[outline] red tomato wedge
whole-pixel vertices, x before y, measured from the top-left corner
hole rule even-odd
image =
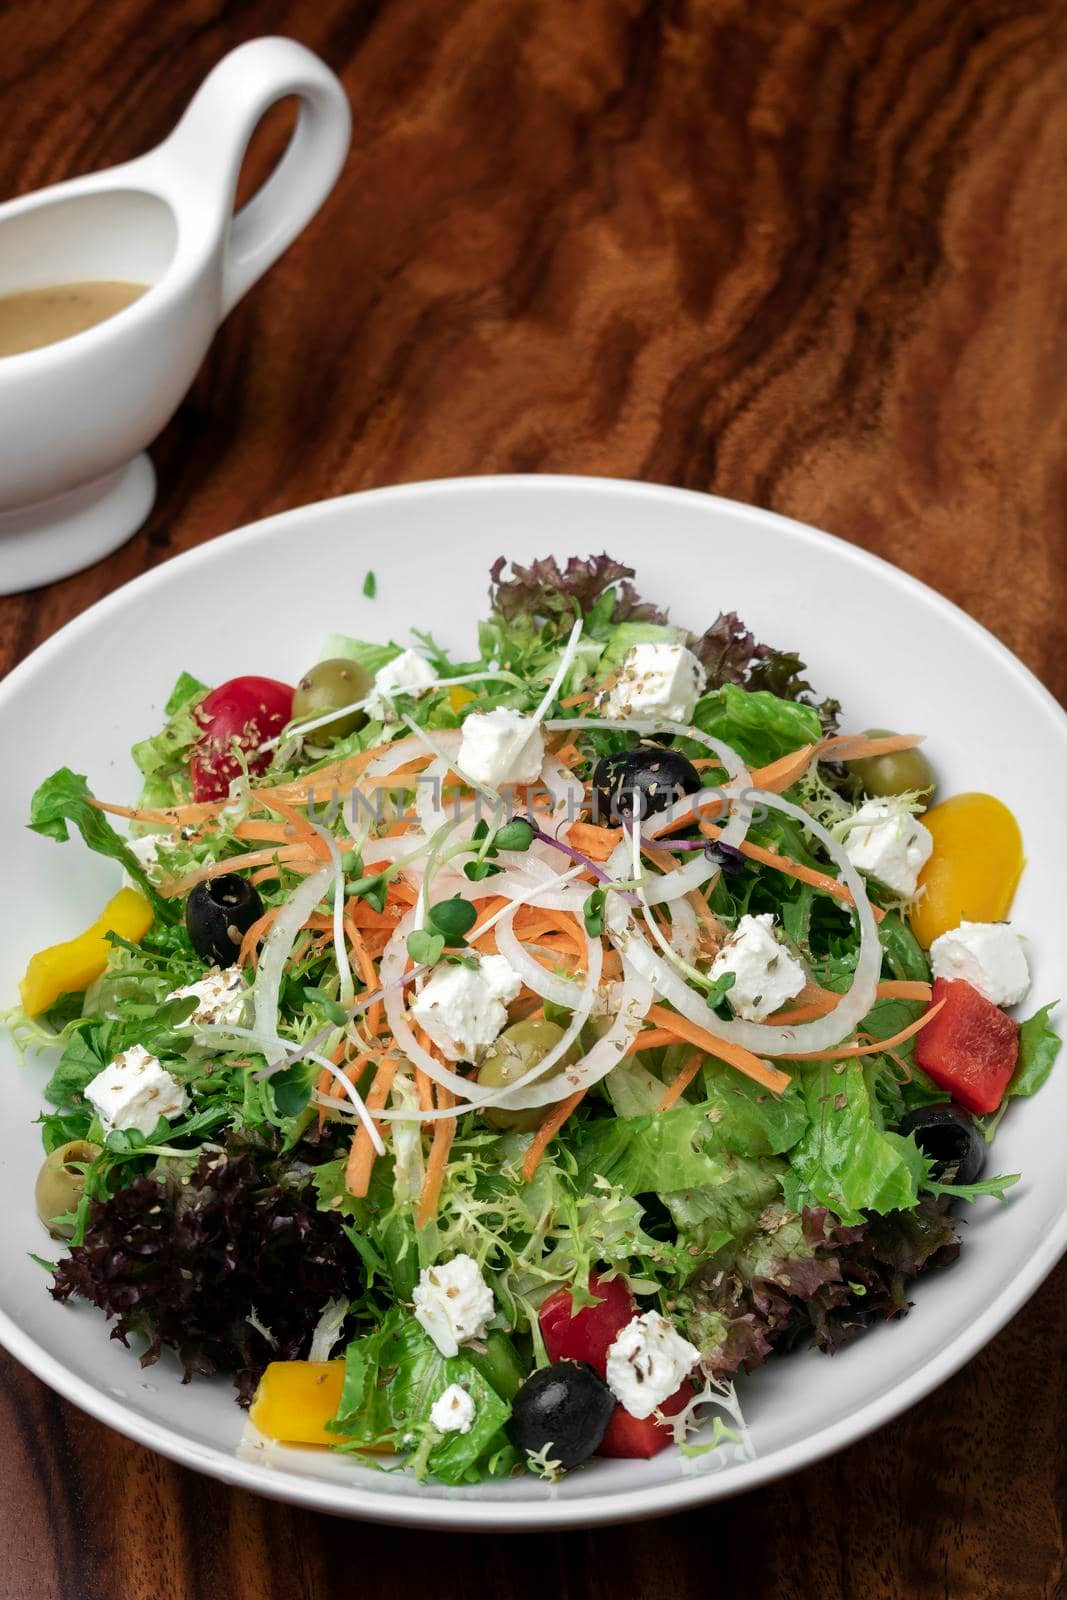
[[[673,1436],[670,1427],[658,1422],[655,1417],[635,1418],[621,1404],[617,1405],[596,1453],[603,1457],[635,1459],[647,1459],[658,1453],[671,1443]],[[660,1409],[667,1416],[673,1416],[682,1410],[692,1397],[693,1390],[687,1379],[675,1393],[665,1401]]]
[[[605,1375],[608,1351],[622,1329],[636,1315],[636,1305],[624,1279],[603,1280],[592,1274],[589,1280],[589,1292],[597,1297],[597,1304],[573,1312],[570,1290],[560,1290],[548,1298],[540,1308],[539,1319],[548,1354],[552,1361],[569,1359],[586,1362],[602,1379]]]
[[[965,980],[936,979],[932,987],[932,1004],[945,1001],[940,1011],[916,1037],[916,1060],[930,1078],[970,1112],[982,1115],[997,1110],[1017,1064],[1019,1025]]]
[[[254,754],[261,744],[277,735],[290,719],[294,689],[275,680],[254,676],[243,676],[228,681],[209,693],[195,710],[195,718],[205,732],[194,748],[190,760],[190,774],[194,799],[199,802],[223,799],[228,795],[230,782],[243,770],[236,751],[243,753],[250,774],[259,775],[270,765],[270,753]]]

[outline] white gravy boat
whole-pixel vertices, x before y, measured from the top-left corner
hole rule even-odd
[[[339,80],[319,58],[294,41],[270,36],[241,45],[213,68],[169,137],[148,154],[122,165],[53,186],[0,206],[0,295],[95,279],[147,284],[147,292],[115,315],[61,341],[0,359],[0,594],[23,590],[80,570],[117,548],[141,526],[155,499],[155,472],[145,450],[178,408],[222,319],[306,225],[329,193],[347,155],[351,130],[350,108]],[[258,193],[234,216],[233,203],[240,165],[253,130],[268,107],[285,96],[299,96],[299,119],[283,159]]]

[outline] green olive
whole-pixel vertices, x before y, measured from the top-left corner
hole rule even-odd
[[[564,1036],[564,1029],[557,1024],[544,1019],[529,1019],[512,1024],[501,1033],[481,1066],[478,1076],[479,1086],[496,1088],[516,1083],[536,1067]],[[481,1112],[485,1121],[494,1128],[523,1131],[529,1131],[538,1127],[544,1115],[544,1108],[512,1109],[497,1106]],[[578,1048],[573,1045],[540,1081],[546,1081],[555,1077],[577,1058]]]
[[[845,763],[851,771],[858,777],[866,794],[872,797],[890,797],[916,791],[932,793],[936,785],[936,779],[931,765],[919,749],[911,749],[890,754],[868,757]],[[891,737],[888,729],[870,729],[865,731],[870,738]]]
[[[82,1140],[75,1140],[57,1148],[47,1158],[40,1169],[35,1188],[35,1202],[38,1215],[54,1238],[69,1238],[72,1230],[69,1224],[54,1224],[54,1220],[76,1210],[84,1189],[84,1174],[78,1167],[92,1162],[101,1153],[98,1145]]]
[[[368,697],[373,687],[373,677],[357,662],[342,658],[332,658],[317,663],[301,679],[294,693],[292,705],[292,718],[294,722],[319,716],[335,708],[345,707]],[[315,729],[311,736],[316,743],[329,743],[346,736],[364,725],[368,719],[365,711],[352,711]]]

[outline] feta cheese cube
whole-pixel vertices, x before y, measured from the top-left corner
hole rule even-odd
[[[933,840],[928,830],[908,810],[892,799],[867,800],[854,814],[844,844],[845,852],[856,867],[902,898],[909,899],[915,895],[918,876],[933,852]]]
[[[807,981],[803,966],[775,936],[775,919],[771,913],[763,913],[756,916],[745,914],[712,963],[709,975],[714,982],[728,973],[734,974],[734,982],[725,996],[737,1016],[749,1021],[761,1021],[800,993]]]
[[[494,789],[504,784],[532,783],[539,777],[544,760],[544,740],[541,725],[528,716],[505,708],[499,708],[485,713],[470,713],[462,723],[462,735],[457,762],[461,773],[476,783]]]
[[[106,1134],[116,1130],[136,1130],[146,1136],[153,1132],[161,1116],[170,1120],[185,1112],[189,1102],[185,1088],[142,1045],[135,1045],[119,1055],[88,1084],[84,1092],[87,1099],[96,1111]]]
[[[249,990],[243,972],[238,966],[207,973],[203,979],[172,991],[166,998],[170,1000],[195,997],[197,1005],[183,1026],[188,1027],[201,1023],[241,1025],[246,1013]]]
[[[506,1005],[518,996],[522,981],[504,956],[483,955],[471,966],[464,961],[445,963],[437,967],[411,1004],[411,1014],[449,1060],[476,1062],[495,1040],[507,1022]]]
[[[678,643],[648,641],[635,644],[627,652],[618,671],[616,682],[604,698],[604,713],[608,718],[651,717],[686,723],[691,720],[696,704],[706,685],[706,672],[698,658],[686,647]]]
[[[620,1332],[608,1351],[606,1369],[607,1383],[615,1397],[631,1415],[637,1418],[647,1418],[677,1391],[699,1358],[699,1351],[679,1334],[671,1322],[657,1312],[648,1312],[634,1317]]]
[[[470,1432],[476,1413],[475,1403],[469,1393],[458,1384],[454,1383],[444,1390],[431,1408],[430,1419],[434,1428],[443,1433],[456,1432],[466,1434]]]
[[[376,720],[396,720],[393,702],[399,694],[418,698],[437,682],[437,675],[429,663],[413,649],[408,648],[379,669],[375,675],[374,688],[367,704],[368,714]]]
[[[997,1006],[1011,1006],[1020,1002],[1030,990],[1030,975],[1022,939],[1009,923],[979,923],[964,921],[954,930],[943,934],[933,941],[929,951],[934,979],[965,980]]]
[[[495,1309],[493,1295],[476,1262],[469,1255],[459,1254],[446,1263],[423,1269],[413,1293],[415,1318],[431,1338],[441,1354],[447,1358],[457,1355],[461,1344],[484,1338]]]
[[[151,882],[158,883],[165,875],[165,870],[158,853],[160,844],[170,842],[170,836],[162,833],[147,833],[143,835],[128,837],[125,842],[142,867]],[[123,875],[123,886],[136,888],[140,892],[138,884],[124,868]]]

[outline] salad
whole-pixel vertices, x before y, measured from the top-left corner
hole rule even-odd
[[[148,1364],[170,1351],[187,1379],[225,1373],[267,1439],[332,1449],[456,1485],[532,1469],[550,1480],[596,1456],[647,1458],[668,1447],[709,1458],[744,1435],[732,1379],[800,1343],[831,1353],[858,1331],[907,1311],[910,1282],[959,1253],[958,1202],[1006,1194],[1019,1175],[987,1173],[989,1144],[1012,1099],[1040,1089],[1060,1049],[1048,1006],[1018,1017],[1031,987],[1026,941],[1007,919],[1024,862],[1019,828],[991,794],[941,795],[918,733],[838,731],[839,703],[816,699],[797,654],[759,644],[733,612],[694,634],[638,598],[629,569],[606,556],[495,567],[473,658],[455,661],[426,633],[407,645],[330,635],[296,687],[253,675],[210,686],[183,672],[166,705],[165,724],[134,747],[141,794],[97,797],[69,768],[53,773],[33,796],[30,828],[60,842],[72,832],[116,864],[116,892],[89,930],[32,956],[8,1025],[21,1049],[52,1052],[36,1210],[62,1253],[40,1259],[56,1300],[92,1303]]]

